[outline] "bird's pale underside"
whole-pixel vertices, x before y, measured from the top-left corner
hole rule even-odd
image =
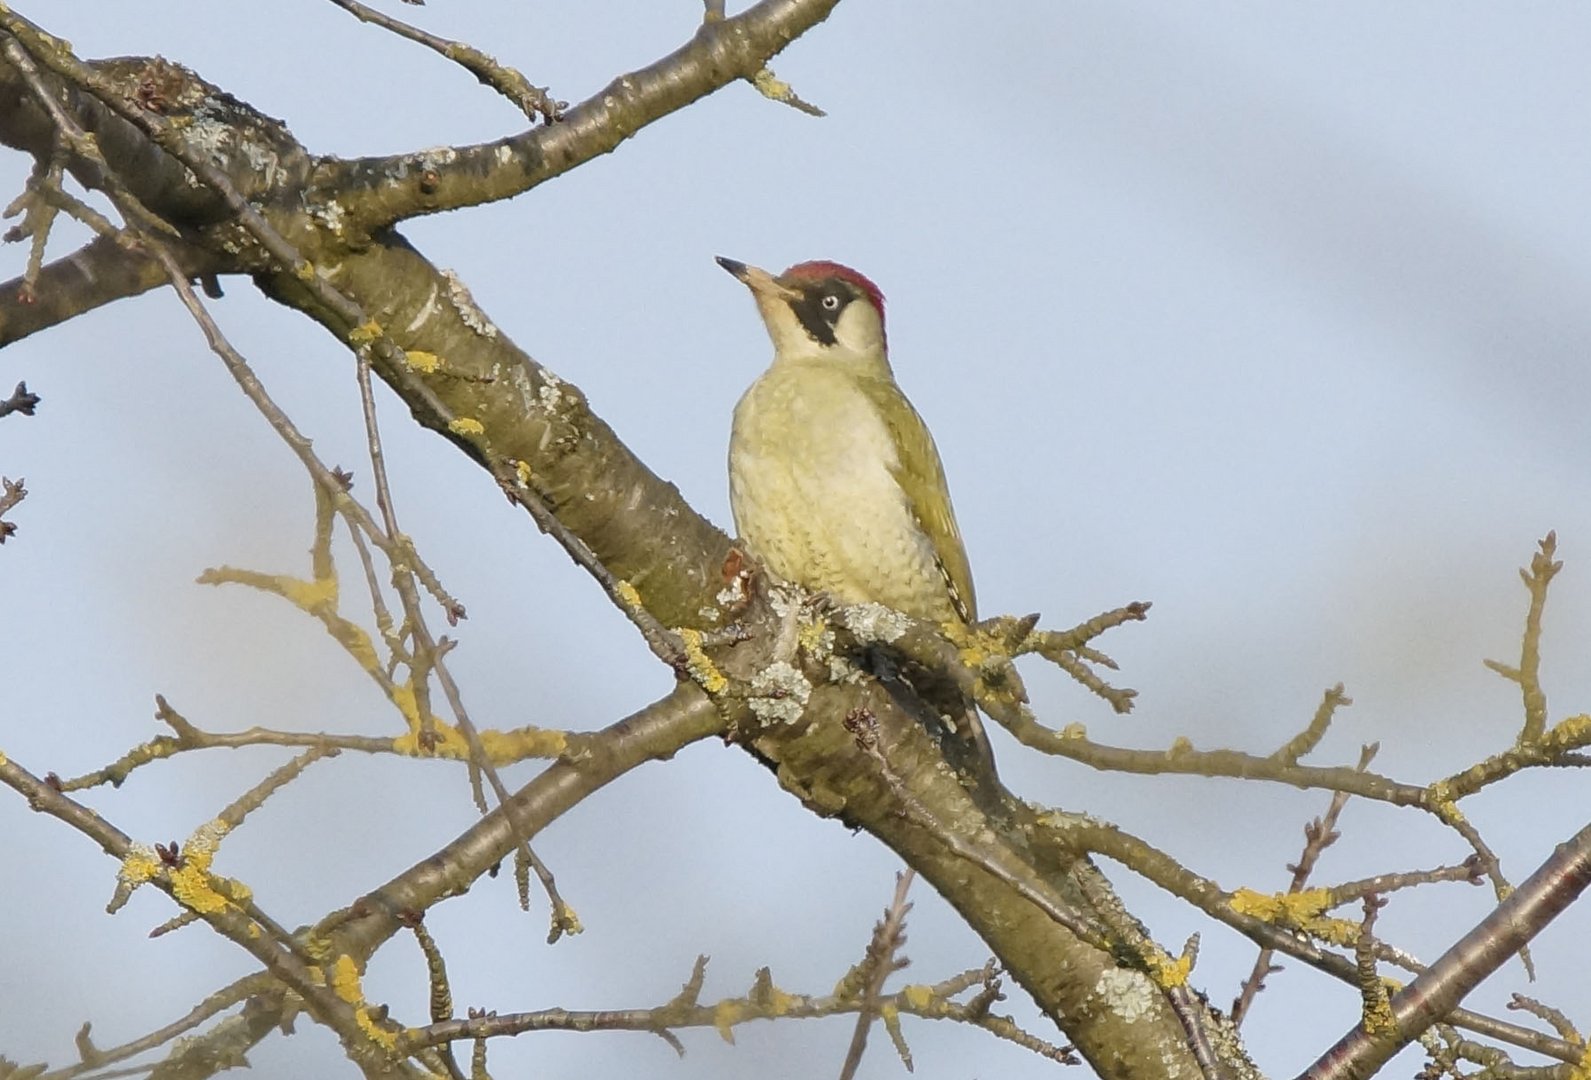
[[[731,471],[731,501],[737,529],[753,554],[777,576],[831,595],[842,603],[876,602],[917,617],[938,622],[965,621],[971,616],[946,572],[947,560],[925,527],[919,509],[901,480],[902,464],[891,432],[872,397],[890,397],[930,447],[922,422],[896,387],[882,383],[863,393],[858,376],[812,363],[776,364],[752,385],[736,408],[733,437],[738,448]],[[943,487],[937,455],[926,463],[936,486]],[[949,534],[959,548],[959,533]]]

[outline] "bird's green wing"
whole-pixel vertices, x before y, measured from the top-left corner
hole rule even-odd
[[[891,379],[864,379],[863,387],[891,431],[901,459],[894,473],[917,520],[930,539],[953,605],[963,620],[970,623],[976,620],[976,601],[969,562],[953,510],[939,454],[928,429],[918,413]]]

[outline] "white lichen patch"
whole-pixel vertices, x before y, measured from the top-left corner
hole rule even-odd
[[[828,661],[828,667],[830,682],[837,684],[858,684],[863,681],[864,675],[861,669],[845,657],[839,656],[831,656]]]
[[[793,619],[799,614],[799,608],[804,598],[803,594],[794,588],[774,584],[767,592],[767,596],[770,608],[781,620],[786,621]]]
[[[1148,1015],[1154,1005],[1158,992],[1152,981],[1144,973],[1124,968],[1113,968],[1102,974],[1095,988],[1095,994],[1101,998],[1112,1012],[1129,1022],[1136,1021]]]
[[[744,603],[747,598],[746,587],[746,574],[736,574],[715,597],[715,601],[723,608],[734,608]]]
[[[498,330],[475,303],[468,289],[452,270],[443,270],[443,277],[447,284],[448,298],[459,314],[464,324],[482,337],[493,339],[498,335]]]
[[[207,97],[195,110],[182,129],[182,139],[191,148],[206,155],[212,164],[227,172],[237,167],[234,158],[240,157],[257,176],[259,185],[264,188],[274,188],[279,182],[278,172],[280,161],[274,148],[253,139],[240,136],[234,107]],[[189,183],[197,180],[189,173]]]
[[[880,604],[870,603],[843,607],[836,614],[839,622],[862,642],[892,643],[904,635],[910,627],[910,619],[899,612]]]
[[[776,661],[756,674],[751,681],[752,696],[749,703],[753,714],[766,723],[793,724],[801,718],[812,691],[811,685],[797,668],[785,661]]]
[[[1058,830],[1067,830],[1076,826],[1100,826],[1099,820],[1087,814],[1044,807],[1029,800],[1026,804],[1038,817],[1038,822],[1047,828]]]
[[[344,210],[340,203],[335,198],[314,204],[308,207],[310,215],[334,235],[342,237],[344,226]]]
[[[434,170],[453,163],[458,159],[458,151],[452,147],[443,145],[422,150],[415,154],[415,161],[421,170]]]
[[[191,149],[203,153],[213,165],[223,169],[227,165],[231,150],[237,141],[236,129],[225,113],[218,110],[213,102],[208,101],[196,108],[182,129],[182,140]]]
[[[538,399],[542,408],[550,412],[558,410],[563,400],[563,381],[551,372],[543,370],[542,374],[542,384],[538,390]]]
[[[512,162],[514,158],[514,150],[506,143],[499,146],[494,154],[500,166],[505,166]]]

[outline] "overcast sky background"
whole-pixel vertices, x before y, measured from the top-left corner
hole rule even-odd
[[[1527,598],[1515,572],[1550,528],[1568,565],[1548,606],[1544,670],[1553,719],[1591,707],[1590,425],[1591,157],[1591,8],[1470,3],[924,4],[848,1],[773,66],[830,117],[815,121],[735,85],[519,200],[412,222],[402,230],[434,263],[455,269],[499,327],[588,398],[636,452],[727,528],[724,453],[732,406],[770,353],[749,297],[711,261],[719,253],[773,268],[820,256],[855,264],[885,289],[896,374],[937,435],[986,613],[1040,611],[1059,628],[1135,598],[1154,601],[1152,618],[1103,641],[1141,702],[1126,719],[1041,667],[1026,668],[1040,716],[1114,742],[1272,750],[1308,721],[1323,689],[1340,680],[1355,700],[1312,760],[1340,764],[1379,739],[1381,770],[1422,783],[1507,746],[1520,724],[1519,693],[1480,664],[1515,658]],[[0,472],[29,481],[16,539],[0,553],[7,686],[0,749],[35,772],[83,773],[153,735],[157,691],[198,725],[392,733],[399,719],[311,621],[270,596],[193,584],[209,565],[306,573],[313,502],[303,471],[244,400],[168,291],[94,313],[0,352],[4,390],[21,378],[45,398],[38,417],[0,422]],[[713,956],[705,999],[743,992],[763,964],[788,991],[825,993],[862,951],[899,863],[875,841],[809,815],[745,754],[708,743],[627,776],[558,822],[536,842],[588,932],[547,948],[544,908],[522,916],[504,879],[431,911],[460,1009],[651,1007],[674,995],[698,952]],[[478,724],[600,727],[665,693],[671,679],[585,577],[450,446],[413,428],[384,391],[386,446],[405,528],[470,612],[452,661]],[[514,110],[448,63],[314,0],[275,4],[29,0],[18,7],[88,57],[161,52],[281,119],[312,152],[358,156],[490,139],[521,126]],[[0,1055],[65,1064],[82,1020],[109,1046],[170,1021],[250,964],[232,944],[198,928],[148,941],[173,906],[152,890],[106,918],[116,867],[85,840],[10,798],[0,804]],[[316,765],[229,839],[218,862],[288,926],[347,903],[470,825],[464,771],[450,764],[346,756]],[[997,732],[1003,777],[1026,798],[1115,820],[1228,887],[1279,888],[1325,795],[1214,781],[1108,776],[1026,754]],[[431,4],[391,12],[487,49],[573,102],[686,40],[699,3]],[[539,1034],[494,1045],[497,1075],[805,1078],[837,1073],[851,1021],[746,1026],[731,1048],[710,1031],[685,1032],[684,1062],[654,1037]],[[369,482],[350,356],[322,331],[231,280],[215,314],[322,454]],[[288,755],[263,751],[182,757],[86,800],[140,840],[181,840]],[[1245,1027],[1262,1068],[1285,1077],[1309,1062],[1357,1018],[1356,993],[1288,962]],[[1519,882],[1586,818],[1585,777],[1523,776],[1464,806]],[[1354,802],[1317,881],[1462,861],[1467,849],[1427,818]],[[1512,990],[1537,995],[1591,1028],[1591,920],[1584,903],[1561,918],[1537,953],[1537,984],[1513,961],[1472,1002],[1495,1014]],[[1225,1005],[1254,958],[1250,946],[1113,867],[1119,885],[1166,946],[1204,931],[1197,985]],[[907,1020],[920,1078],[1039,1077],[1059,1068],[980,1033]],[[1395,898],[1379,928],[1427,960],[1488,910],[1490,891],[1450,884]],[[909,927],[910,981],[934,982],[983,962],[987,951],[924,885]],[[352,1073],[326,1031],[307,1023],[252,1055],[257,1076]],[[378,954],[365,986],[406,1022],[424,1021],[425,980],[417,950],[400,938]],[[0,154],[0,202],[18,192],[29,163]],[[863,1074],[904,1075],[880,1032]],[[1013,986],[1006,1006],[1041,1036],[1057,1037]],[[0,277],[21,272],[21,245],[0,251]]]

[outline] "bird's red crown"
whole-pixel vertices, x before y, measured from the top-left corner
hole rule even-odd
[[[826,260],[814,260],[798,263],[785,270],[781,277],[798,281],[817,281],[832,278],[837,278],[846,281],[860,289],[867,296],[879,313],[881,320],[884,313],[885,302],[883,293],[875,283],[864,274],[843,264]]]

